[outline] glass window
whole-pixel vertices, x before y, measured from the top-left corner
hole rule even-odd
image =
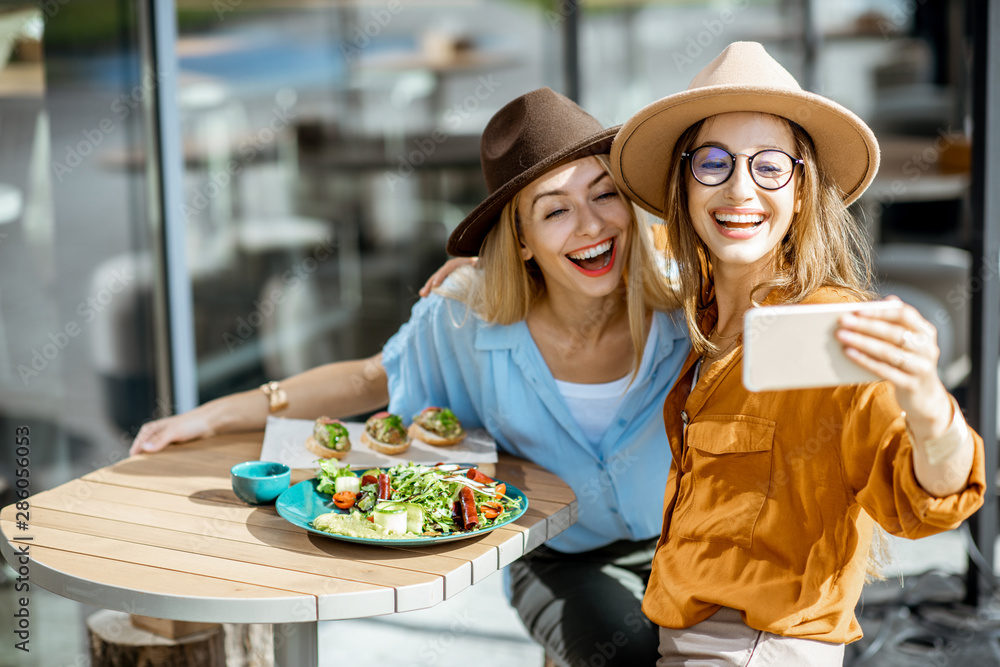
[[[187,0],[179,8],[179,90],[185,150],[185,216],[194,303],[200,401],[296,373],[322,363],[373,355],[407,318],[422,283],[446,258],[444,240],[465,214],[486,195],[479,167],[479,134],[491,115],[514,96],[543,85],[558,86],[559,30],[541,5],[512,2],[431,3],[408,0],[351,4],[264,4],[219,0]]]
[[[96,0],[89,2],[5,2],[0,15],[0,386],[0,507],[14,502],[15,471],[27,471],[30,491],[36,494],[124,458],[131,436],[143,421],[170,409],[156,403],[154,385],[152,227],[149,213],[150,189],[155,183],[146,113],[155,77],[143,66],[137,18],[130,3]],[[38,664],[75,664],[88,651],[83,606],[40,589],[32,577],[30,592],[2,575],[2,607],[17,596],[30,595],[33,618],[44,619],[38,627],[43,636]],[[23,664],[25,654],[8,641],[0,649],[1,664]],[[27,465],[15,464],[15,445],[28,445]],[[32,505],[31,524],[36,526],[41,517]]]
[[[15,426],[29,426],[34,443],[32,489],[38,491],[112,462],[124,454],[131,434],[157,411],[153,378],[153,359],[151,230],[148,212],[149,174],[145,112],[155,78],[142,66],[135,13],[121,3],[99,2],[84,8],[75,3],[24,3],[0,13],[0,151],[0,374],[0,403],[6,436],[0,439],[0,453],[7,462]],[[5,476],[14,466],[3,464],[0,468]]]

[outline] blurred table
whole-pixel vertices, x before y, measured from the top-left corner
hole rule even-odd
[[[348,139],[334,140],[324,136],[324,128],[316,125],[298,124],[296,128],[299,133],[299,171],[342,173],[359,175],[364,172],[376,172],[397,173],[402,179],[417,170],[424,172],[431,170],[464,169],[479,173],[480,165],[480,136],[467,134],[410,134],[402,137],[389,139],[383,136],[352,137]]]
[[[30,583],[87,604],[144,616],[187,621],[275,624],[275,666],[282,667],[317,665],[317,622],[425,609],[452,597],[524,555],[576,522],[577,503],[572,490],[554,475],[529,462],[501,454],[495,477],[515,485],[529,497],[529,509],[519,520],[481,536],[417,548],[378,547],[355,544],[309,533],[283,520],[272,506],[250,507],[237,499],[230,488],[229,469],[234,464],[259,457],[262,433],[217,437],[171,447],[163,453],[132,457],[30,498],[30,510],[18,512],[14,504],[0,511],[0,551],[15,570],[20,566],[18,555],[27,549]],[[292,484],[312,477],[312,471],[295,470]]]
[[[361,64],[363,69],[372,71],[395,72],[428,72],[434,80],[430,98],[430,112],[437,121],[445,111],[445,88],[450,78],[468,75],[479,76],[479,86],[472,85],[469,89],[476,100],[485,101],[501,83],[493,82],[493,76],[498,72],[517,66],[522,58],[510,53],[483,50],[461,40],[455,41],[447,36],[427,34],[420,50],[400,53],[394,52],[363,58]]]
[[[896,202],[913,202],[952,199],[957,199],[964,196],[969,186],[970,178],[968,171],[968,147],[963,138],[943,133],[936,137],[894,136],[890,135],[879,138],[881,157],[879,172],[864,196],[880,202],[884,205]]]
[[[941,202],[956,210],[967,194],[970,184],[968,144],[962,136],[943,131],[936,137],[925,137],[890,135],[879,137],[881,160],[878,174],[858,202],[870,235],[877,242],[884,240],[883,215],[886,209],[895,205],[912,205],[921,219],[908,219],[911,230],[922,226],[937,229],[940,237],[962,225],[959,219],[940,219]]]

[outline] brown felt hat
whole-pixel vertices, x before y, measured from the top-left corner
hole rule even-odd
[[[640,110],[623,125],[611,149],[612,170],[622,189],[632,200],[653,214],[662,217],[665,194],[665,173],[676,166],[669,164],[677,141],[686,129],[698,121],[717,114],[742,111],[768,113],[791,120],[803,128],[813,140],[818,160],[842,191],[845,205],[854,202],[871,183],[878,169],[880,155],[877,140],[868,126],[852,112],[829,99],[802,89],[795,79],[756,42],[734,42],[697,74],[687,90],[661,99]]]
[[[481,164],[489,196],[460,223],[449,237],[446,251],[455,256],[478,256],[484,238],[497,222],[504,206],[525,186],[548,170],[579,158],[608,152],[618,127],[604,129],[602,124],[571,100],[546,87],[538,89],[516,98],[498,111],[487,124],[481,139]]]

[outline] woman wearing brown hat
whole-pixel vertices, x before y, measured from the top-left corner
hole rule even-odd
[[[865,238],[846,208],[872,182],[879,160],[878,144],[868,127],[851,112],[830,100],[805,91],[758,43],[733,43],[700,73],[687,90],[657,101],[635,114],[621,129],[612,147],[612,168],[623,189],[639,205],[664,219],[669,249],[679,263],[683,303],[693,348],[663,408],[673,459],[666,492],[663,528],[642,610],[661,627],[660,665],[700,664],[840,666],[846,644],[862,636],[854,611],[862,589],[875,523],[892,534],[916,538],[956,527],[982,504],[985,485],[982,439],[966,426],[962,414],[937,377],[935,328],[907,304],[877,316],[843,316],[837,336],[849,357],[885,381],[817,389],[752,393],[743,387],[741,333],[744,313],[757,305],[862,301],[872,296]]]
[[[675,295],[657,269],[648,234],[610,176],[607,156],[616,128],[606,129],[571,101],[546,88],[523,95],[499,110],[484,130],[481,145],[482,166],[490,194],[454,231],[447,246],[452,255],[480,255],[479,269],[461,271],[437,293],[417,303],[409,320],[374,359],[330,364],[264,387],[267,398],[254,390],[212,401],[186,414],[146,424],[137,436],[131,453],[160,450],[168,444],[216,433],[264,428],[269,408],[287,417],[313,418],[321,414],[354,415],[384,407],[407,419],[430,405],[449,406],[466,427],[486,427],[503,450],[532,460],[557,474],[576,491],[579,521],[508,569],[511,599],[531,633],[560,664],[637,665],[656,660],[657,630],[642,614],[639,605],[660,524],[669,457],[661,406],[690,347]]]

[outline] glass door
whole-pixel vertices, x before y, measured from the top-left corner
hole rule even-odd
[[[146,60],[142,24],[134,3],[111,0],[22,2],[0,4],[0,425],[0,506],[14,502],[13,488],[27,487],[35,494],[122,459],[141,422],[171,410],[167,402],[158,402],[155,384],[157,335],[154,320],[157,278],[158,218],[154,211],[159,187],[149,117],[157,76]],[[0,664],[39,665],[84,664],[88,652],[84,618],[92,609],[31,586],[32,638],[30,655],[15,649],[13,641],[0,645]],[[0,588],[0,608],[9,609],[9,595],[23,595],[9,582]],[[28,455],[16,451],[15,443],[27,447]]]

